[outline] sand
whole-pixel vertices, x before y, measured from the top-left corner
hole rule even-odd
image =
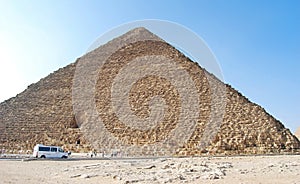
[[[195,183],[284,183],[300,183],[300,155],[283,155],[279,156],[250,156],[228,157],[207,157],[185,158],[168,158],[146,159],[132,159],[92,160],[71,159],[61,160],[14,160],[0,160],[0,183],[70,183],[74,184],[85,183],[110,183],[114,184],[125,183]]]

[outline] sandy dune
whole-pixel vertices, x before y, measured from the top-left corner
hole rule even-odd
[[[29,161],[23,160],[0,160],[0,183],[74,183],[72,184],[86,183],[152,183],[212,183],[300,183],[300,155],[284,155],[280,156],[255,156],[233,157],[225,157],[171,158],[147,159],[88,160],[74,160],[70,159],[64,160],[33,160]]]

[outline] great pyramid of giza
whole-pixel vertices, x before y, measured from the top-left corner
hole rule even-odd
[[[15,97],[0,103],[0,147],[13,152],[20,150],[31,150],[35,144],[58,145],[72,151],[108,150],[118,150],[130,155],[161,155],[171,154],[176,155],[227,154],[235,155],[239,154],[294,153],[299,152],[300,142],[281,122],[277,120],[258,105],[253,103],[229,85],[223,83],[196,63],[192,61],[172,46],[144,28],[136,28],[77,59],[74,63],[58,70],[37,82]]]

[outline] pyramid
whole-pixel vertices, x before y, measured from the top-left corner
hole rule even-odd
[[[127,155],[146,155],[157,156],[180,155],[184,156],[209,154],[216,155],[263,154],[298,153],[300,148],[300,142],[282,123],[266,112],[263,108],[249,100],[229,85],[225,84],[196,63],[185,56],[175,48],[144,28],[136,28],[88,53],[78,59],[73,63],[52,73],[38,82],[31,85],[24,91],[15,97],[0,103],[0,147],[12,153],[22,150],[31,150],[35,144],[57,145],[62,146],[67,150],[78,152],[84,152],[92,150],[109,152],[120,151]]]

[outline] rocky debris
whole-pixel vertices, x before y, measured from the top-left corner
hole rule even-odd
[[[88,173],[90,174],[83,173],[85,174],[79,174],[71,175],[70,178],[87,178],[96,177],[99,175],[94,173]]]
[[[151,165],[147,166],[143,168],[137,168],[140,169],[151,169],[157,167],[154,165]]]
[[[282,163],[284,162],[273,163],[269,164],[265,169],[265,172],[276,172],[274,171],[283,172],[295,172],[293,171],[299,172],[300,161],[292,161],[294,162],[288,161],[290,162],[286,162]]]
[[[300,155],[279,155],[275,156],[247,156],[215,157],[171,158],[162,159],[127,159],[105,160],[90,159],[62,161],[44,160],[31,161],[26,163],[19,160],[1,160],[0,173],[6,173],[0,175],[1,183],[21,183],[26,180],[32,183],[39,183],[45,181],[42,183],[53,183],[53,181],[59,181],[59,183],[70,183],[74,184],[89,183],[117,183],[121,184],[130,183],[136,184],[185,183],[252,183],[277,183],[281,184],[290,183],[299,183],[300,179]],[[150,169],[142,169],[152,165],[157,167]],[[245,175],[240,173],[245,171]],[[16,175],[16,173],[21,173],[21,175]]]
[[[63,171],[66,173],[71,172],[72,174],[70,178],[74,178],[78,177],[83,178],[87,178],[99,176],[107,177],[111,177],[116,180],[122,183],[145,183],[149,182],[160,183],[171,183],[175,182],[186,183],[200,179],[205,179],[210,180],[221,179],[226,176],[226,172],[234,166],[229,162],[222,162],[212,163],[208,160],[204,162],[197,163],[198,160],[193,158],[187,158],[175,159],[169,158],[161,160],[159,159],[151,160],[153,159],[141,160],[103,161],[99,164],[77,166]],[[90,174],[85,174],[88,172]],[[77,174],[73,174],[75,172]]]
[[[96,85],[95,100],[97,111],[103,120],[107,130],[116,138],[127,144],[134,145],[148,145],[164,140],[175,127],[180,114],[181,105],[180,96],[177,89],[167,80],[154,76],[146,77],[136,82],[131,91],[128,99],[134,114],[141,118],[148,117],[150,109],[149,100],[157,95],[163,97],[168,107],[164,116],[163,122],[159,123],[155,129],[144,131],[133,130],[132,128],[124,127],[124,123],[117,118],[111,106],[110,89],[115,75],[134,58],[152,55],[157,55],[172,59],[181,68],[188,72],[195,85],[200,100],[199,109],[200,116],[196,121],[196,126],[195,130],[187,142],[177,150],[176,154],[184,156],[208,154],[213,155],[255,154],[295,152],[300,148],[299,140],[277,120],[258,105],[251,102],[245,97],[230,86],[224,84],[215,77],[185,56],[173,47],[160,39],[135,42],[118,50],[106,61],[105,66],[98,73],[106,77],[102,80],[98,80]],[[84,136],[96,137],[104,132],[94,131],[83,134],[80,126],[90,122],[85,112],[77,113],[73,111],[72,88],[76,66],[80,60],[88,62],[95,60],[102,54],[103,48],[117,47],[124,40],[130,39],[135,40],[145,34],[153,34],[142,28],[130,31],[126,34],[109,42],[105,45],[79,58],[76,62],[56,71],[38,82],[29,86],[26,90],[16,96],[0,104],[0,147],[11,153],[21,150],[31,150],[37,143],[62,146],[67,150],[74,152],[86,152],[92,149],[91,142],[96,145],[102,145],[99,138],[94,141],[88,140]],[[208,118],[212,115],[223,117],[223,121],[218,133],[206,149],[199,148],[206,125],[212,121]],[[225,87],[225,99],[219,99],[220,95],[213,98],[219,103],[213,103],[211,93]],[[165,154],[153,150],[145,150],[141,155],[161,156]],[[226,100],[225,115],[218,111],[217,104],[223,104],[223,100]],[[174,169],[175,165],[165,165],[165,171]],[[209,131],[216,130],[220,127],[212,126]],[[187,120],[191,117],[182,117]],[[164,67],[163,61],[160,68]],[[174,176],[177,180],[180,176]],[[175,178],[168,178],[169,181]],[[131,75],[135,75],[134,71]]]
[[[276,175],[291,173],[299,173],[300,171],[300,160],[291,158],[290,160],[286,161],[278,161],[275,155],[273,158],[272,156],[268,159],[264,159],[270,161],[266,162],[261,162],[258,160],[262,160],[265,158],[259,158],[255,161],[260,163],[260,165],[256,164],[252,164],[251,161],[244,163],[240,163],[236,164],[236,167],[240,169],[233,169],[232,173],[236,173],[242,176],[255,176],[260,177],[258,176],[274,175],[278,176]]]

